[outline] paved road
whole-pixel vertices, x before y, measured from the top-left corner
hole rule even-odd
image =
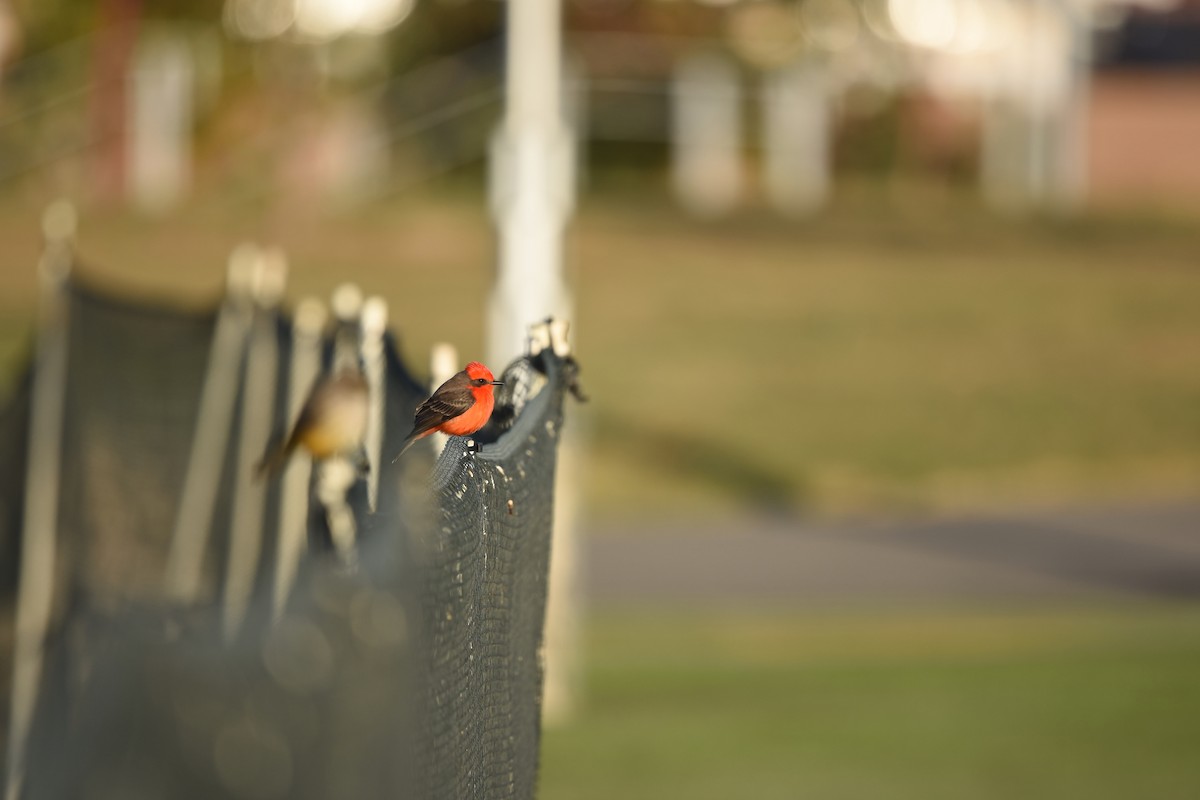
[[[758,519],[706,526],[616,526],[588,531],[583,547],[585,590],[593,606],[654,603],[673,606],[784,605],[820,606],[887,603],[936,604],[960,602],[1082,600],[1118,597],[1200,599],[1200,501],[1156,506],[1054,511],[1007,516],[980,516],[949,519],[825,523]]]

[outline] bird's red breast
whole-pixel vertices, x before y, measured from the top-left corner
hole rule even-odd
[[[438,431],[452,435],[468,435],[476,432],[486,424],[492,413],[494,405],[493,385],[489,384],[481,387],[474,387],[469,389],[474,399],[473,404],[463,413],[444,422],[437,426]]]

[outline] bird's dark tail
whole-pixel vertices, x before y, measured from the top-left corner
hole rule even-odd
[[[401,449],[392,460],[392,464],[396,463],[405,452],[422,437],[418,436],[410,435],[405,441]]]
[[[267,453],[258,463],[255,468],[255,481],[261,481],[279,472],[287,462],[295,449],[297,444],[294,438],[285,443],[270,448]]]

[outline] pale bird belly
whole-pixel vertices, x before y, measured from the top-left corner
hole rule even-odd
[[[334,455],[348,453],[358,448],[362,444],[367,424],[368,408],[364,398],[345,398],[334,401],[322,416],[319,424],[315,425],[303,438],[303,444],[315,457],[324,458]]]

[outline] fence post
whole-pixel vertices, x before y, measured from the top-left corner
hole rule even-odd
[[[558,453],[552,528],[553,533],[544,638],[545,663],[543,709],[543,721],[549,725],[562,724],[570,718],[578,704],[582,638],[583,603],[579,575],[579,493],[577,488],[582,482],[584,436],[577,425],[564,425]],[[547,326],[548,344],[560,358],[570,355],[566,320],[554,320]]]
[[[194,603],[199,596],[205,551],[211,531],[212,519],[234,412],[242,354],[251,319],[250,297],[253,272],[258,255],[256,246],[243,243],[232,252],[228,266],[226,296],[216,320],[205,380],[200,399],[195,430],[165,573],[165,589],[170,598],[186,604]]]
[[[177,205],[187,192],[191,179],[191,155],[194,85],[194,71],[191,52],[186,39],[177,33],[160,32],[146,35],[135,49],[134,62],[128,79],[131,86],[128,114],[130,118],[127,161],[128,183],[134,201],[141,210],[153,212],[163,211]]]
[[[680,59],[672,81],[672,118],[671,145],[673,186],[678,199],[687,210],[698,216],[714,217],[729,213],[739,201],[743,190],[741,105],[741,94],[736,71],[727,57],[713,52],[700,52]]]
[[[434,390],[460,370],[457,349],[450,343],[440,342],[433,345],[430,358],[431,384],[430,390]],[[435,456],[440,455],[448,440],[448,435],[435,430],[430,436]]]
[[[15,613],[15,632],[5,798],[18,800],[25,771],[25,748],[33,719],[41,676],[44,643],[53,605],[62,451],[62,434],[68,359],[68,311],[63,289],[73,261],[72,246],[76,225],[75,209],[63,200],[49,206],[43,216],[44,250],[38,269],[40,295],[31,394],[20,570]]]
[[[769,199],[778,210],[793,215],[811,214],[823,206],[829,193],[831,165],[830,139],[831,115],[827,81],[823,68],[810,59],[764,74],[763,117],[764,183]]]
[[[369,471],[367,477],[369,510],[373,513],[376,509],[380,476],[386,402],[387,374],[384,350],[384,336],[386,332],[388,310],[386,302],[382,297],[372,296],[365,301],[361,316],[362,339],[361,350],[364,372],[368,386],[369,408],[364,443]]]
[[[1057,112],[1053,144],[1055,155],[1049,201],[1052,207],[1065,212],[1077,211],[1085,203],[1088,186],[1088,125],[1091,85],[1092,53],[1092,8],[1088,5],[1056,0],[1053,4],[1058,11],[1066,40],[1061,56],[1065,74],[1063,96]]]
[[[245,361],[240,432],[238,440],[222,618],[224,635],[228,641],[236,636],[246,613],[260,562],[265,508],[266,484],[255,476],[257,463],[267,448],[273,425],[278,368],[277,313],[286,282],[286,261],[280,251],[260,251],[255,263],[254,279],[251,285],[251,296],[255,306]]]

